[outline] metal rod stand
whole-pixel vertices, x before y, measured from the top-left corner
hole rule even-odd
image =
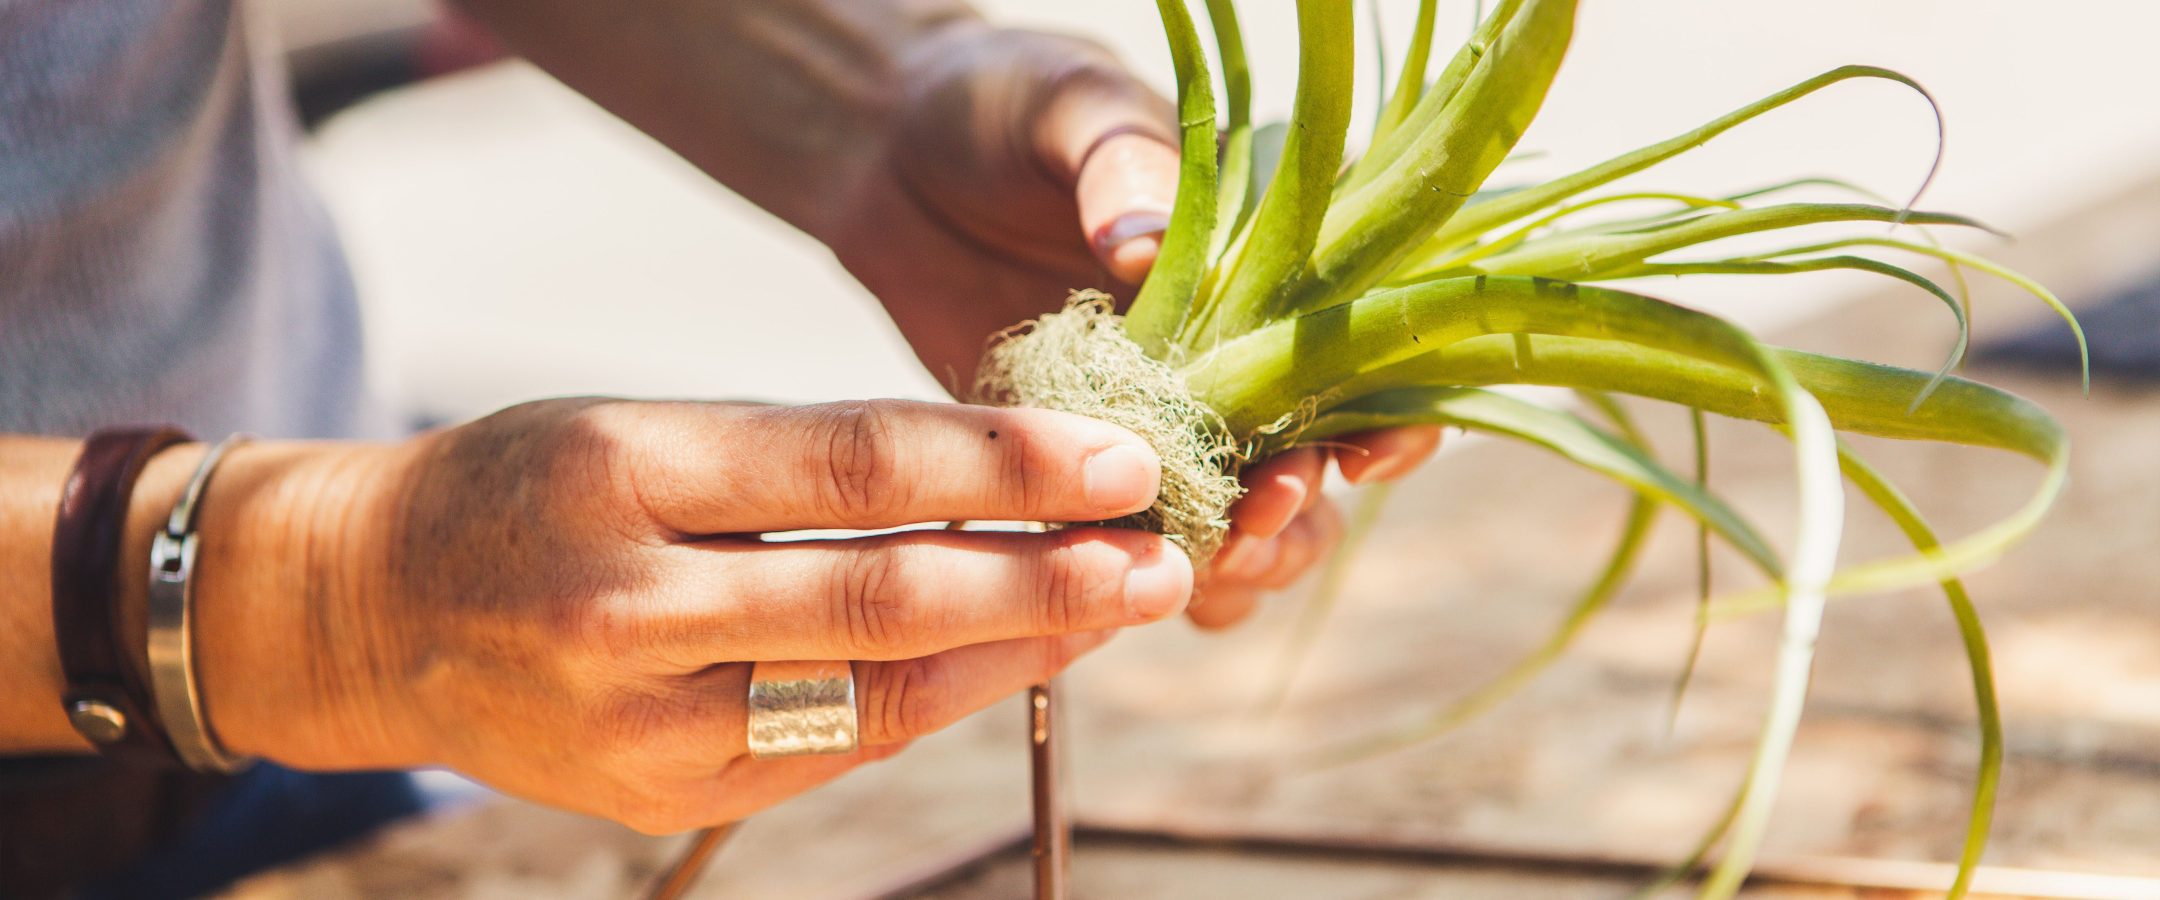
[[[1051,681],[1029,688],[1030,774],[1034,829],[1032,854],[1034,866],[1035,897],[1039,900],[1067,900],[1070,857],[1070,828],[1062,794],[1057,754],[1056,716]]]

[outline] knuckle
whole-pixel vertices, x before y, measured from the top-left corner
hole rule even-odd
[[[901,653],[908,644],[912,625],[911,605],[898,588],[899,553],[889,549],[856,552],[836,568],[838,583],[830,592],[836,603],[835,617],[842,625],[850,645],[865,656],[886,657]]]
[[[1107,44],[1088,36],[1065,33],[1012,29],[1005,32],[1009,35],[1017,33],[1029,35],[1026,39],[1037,43],[1035,50],[1055,59],[1062,58],[1074,64],[1082,64],[1120,74],[1116,54]]]
[[[1116,602],[1114,581],[1104,575],[1103,567],[1083,542],[1073,536],[1062,536],[1059,545],[1051,552],[1040,557],[1039,600],[1037,606],[1041,634],[1060,634],[1088,627]]]
[[[594,399],[573,408],[564,426],[550,443],[545,463],[527,468],[545,475],[539,482],[564,495],[597,523],[615,535],[637,543],[650,542],[664,518],[656,510],[679,504],[689,485],[668,478],[637,478],[634,472],[659,468],[650,465],[653,457],[671,452],[664,434],[654,430],[653,404]]]
[[[637,442],[636,437],[646,429],[642,419],[648,412],[628,402],[596,402],[575,408],[562,428],[556,430],[546,449],[548,474],[569,484],[614,484],[622,473],[629,447]]]
[[[645,629],[636,618],[605,603],[578,604],[569,617],[572,642],[586,659],[607,662],[629,658],[647,643]]]
[[[586,740],[594,754],[608,760],[612,770],[630,772],[639,769],[644,756],[656,737],[673,727],[683,711],[670,698],[642,691],[611,687],[605,691],[588,716]]]
[[[998,457],[993,470],[1001,474],[999,491],[1008,508],[1031,511],[1045,510],[1049,508],[1050,493],[1054,486],[1052,480],[1038,477],[1042,471],[1057,471],[1036,458],[1036,448],[1027,431],[1019,422],[1008,420],[1000,423],[998,430],[1007,437],[994,443]]]
[[[1053,67],[1045,81],[1045,88],[1053,93],[1072,90],[1108,91],[1123,94],[1137,92],[1134,78],[1109,46],[1093,38],[1076,35],[1037,32],[1032,39],[1036,45],[1030,49]]]
[[[888,401],[852,401],[825,406],[816,427],[810,451],[818,456],[812,468],[820,480],[820,502],[824,511],[842,523],[881,521],[907,504],[905,479],[898,477],[898,456],[893,429],[893,411]]]
[[[883,744],[910,740],[934,732],[942,722],[949,673],[947,664],[934,656],[886,667],[881,690],[876,696],[866,718],[872,742]]]

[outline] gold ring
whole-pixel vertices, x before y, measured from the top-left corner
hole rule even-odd
[[[751,757],[759,759],[851,753],[859,747],[858,721],[852,665],[846,661],[764,661],[753,664],[748,695],[748,743]]]

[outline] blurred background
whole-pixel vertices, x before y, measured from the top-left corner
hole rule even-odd
[[[1330,770],[1285,764],[1298,749],[1434,711],[1535,646],[1600,560],[1625,508],[1621,491],[1520,449],[1461,440],[1389,503],[1330,623],[1280,711],[1258,715],[1305,591],[1291,592],[1244,629],[1218,638],[1168,624],[1123,638],[1068,679],[1081,897],[1620,895],[1687,851],[1736,785],[1759,717],[1773,622],[1720,626],[1681,714],[1668,728],[1667,697],[1690,634],[1693,532],[1668,522],[1635,584],[1569,657],[1522,696],[1458,732],[1402,753]],[[2031,298],[1976,280],[1978,354],[1969,374],[2042,400],[2069,425],[2078,454],[2071,491],[2040,535],[1971,583],[1994,637],[2011,747],[1984,888],[2018,895],[2160,897],[2160,416],[2148,393],[2160,359],[2160,72],[2149,46],[2160,5],[2134,0],[1929,0],[1746,4],[1706,0],[1586,3],[1569,60],[1510,174],[1533,181],[1658,140],[1825,69],[1858,61],[1902,70],[1933,90],[1947,119],[1948,155],[1922,206],[1970,214],[2018,238],[1953,238],[2039,278],[2084,312],[2102,365],[2091,400],[2078,396],[2068,336]],[[421,0],[289,0],[275,5],[312,133],[306,157],[358,270],[376,387],[413,423],[462,420],[520,400],[570,392],[815,401],[872,396],[943,398],[875,304],[823,250],[527,64],[495,60],[488,41]],[[1764,894],[1835,896],[1947,886],[1974,771],[1973,709],[1954,630],[1938,599],[1916,592],[1839,603],[1826,627],[1813,698],[1764,859]],[[1025,763],[1019,708],[1005,705],[882,765],[754,819],[712,868],[705,896],[1020,896],[1024,889]],[[241,887],[242,896],[624,896],[679,844],[485,794],[472,804]],[[1834,87],[1627,182],[1633,187],[1717,194],[1808,175],[1833,175],[1900,198],[1927,170],[1936,134],[1924,102],[1894,85]],[[1954,334],[1926,295],[1838,274],[1641,286],[1649,292],[1718,310],[1782,344],[1932,369]],[[1999,519],[2033,488],[2038,468],[1994,453],[1927,447],[1877,451],[1884,466],[1953,534]],[[1171,80],[1153,3],[977,1],[994,20],[1095,37],[1167,93]],[[1720,425],[1714,468],[1717,485],[1775,525],[1787,482],[1774,435]],[[1290,4],[1244,3],[1261,122],[1283,117],[1296,74]],[[1360,4],[1361,26],[1399,46],[1416,3]],[[1895,531],[1859,515],[1848,543],[1855,559],[1895,549]],[[1670,455],[1685,453],[1685,419],[1645,409]],[[1439,47],[1457,43],[1473,19],[1468,3],[1443,5]],[[1361,60],[1361,116],[1373,109],[1371,53]]]

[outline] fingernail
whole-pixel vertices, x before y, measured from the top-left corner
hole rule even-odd
[[[1125,582],[1125,598],[1128,611],[1134,622],[1152,621],[1174,614],[1184,608],[1192,592],[1193,574],[1190,562],[1182,552],[1160,543],[1157,548],[1141,559],[1128,572]]]
[[[1137,238],[1162,235],[1167,229],[1169,218],[1166,213],[1154,211],[1132,211],[1119,216],[1097,230],[1093,241],[1099,253],[1108,254],[1120,246]]]
[[[1405,473],[1409,467],[1407,461],[1399,456],[1391,456],[1382,458],[1365,467],[1356,478],[1346,479],[1353,484],[1365,484],[1373,482],[1391,480]]]
[[[1142,508],[1152,501],[1157,488],[1158,468],[1156,460],[1146,451],[1128,444],[1118,444],[1095,452],[1085,461],[1083,469],[1083,491],[1085,499],[1093,509],[1109,514]]]

